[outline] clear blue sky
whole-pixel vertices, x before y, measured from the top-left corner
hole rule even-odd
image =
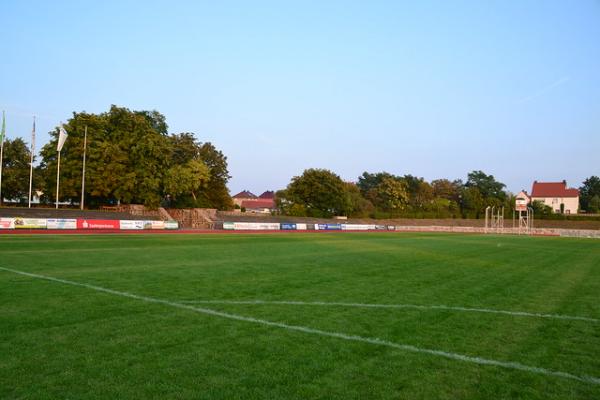
[[[232,194],[245,188],[255,192],[284,187],[293,176],[312,166],[331,169],[347,180],[355,180],[363,171],[418,175],[429,180],[442,177],[464,179],[470,170],[481,169],[497,177],[511,190],[530,189],[533,180],[566,180],[574,187],[591,174],[600,175],[600,0],[550,1],[441,1],[437,2],[365,1],[266,2],[244,1],[191,2],[175,1],[11,1],[0,4],[0,109],[6,109],[8,136],[29,138],[33,113],[38,117],[39,142],[46,143],[48,131],[76,111],[105,112],[112,103],[138,110],[155,109],[166,115],[171,132],[192,131],[200,141],[211,141],[229,157]]]

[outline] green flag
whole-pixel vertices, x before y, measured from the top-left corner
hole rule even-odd
[[[2,121],[2,127],[0,133],[0,145],[3,144],[4,139],[5,135],[5,113],[3,110]]]

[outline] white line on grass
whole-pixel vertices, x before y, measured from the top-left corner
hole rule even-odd
[[[529,312],[501,310],[482,308],[474,308],[454,306],[438,305],[391,304],[356,303],[334,302],[325,302],[317,301],[313,302],[295,301],[276,301],[254,300],[191,300],[189,301],[180,301],[180,303],[193,304],[228,304],[251,305],[287,305],[310,306],[354,307],[361,308],[403,309],[434,310],[443,310],[485,313],[502,314],[514,316],[532,317],[567,320],[575,320],[598,323],[600,320],[595,318],[555,314],[533,313]]]
[[[252,323],[294,331],[341,339],[350,341],[367,343],[375,345],[385,346],[405,351],[433,355],[450,359],[482,365],[488,365],[510,369],[569,379],[591,384],[600,385],[600,378],[586,375],[577,375],[566,372],[551,370],[543,368],[525,365],[517,362],[500,361],[470,356],[438,350],[417,347],[410,345],[400,344],[380,339],[327,331],[301,326],[292,325],[217,311],[150,297],[110,289],[98,286],[53,277],[0,267],[1,270],[33,278],[75,286],[81,287],[118,296],[134,299],[146,302],[165,305],[198,313],[220,317],[228,319]]]

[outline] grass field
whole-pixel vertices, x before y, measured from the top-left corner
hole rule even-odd
[[[203,398],[210,399],[261,398],[298,399],[368,398],[447,399],[467,398],[600,399],[600,242],[588,239],[376,233],[357,234],[203,235],[0,236],[0,399],[30,399],[61,398],[78,399]]]

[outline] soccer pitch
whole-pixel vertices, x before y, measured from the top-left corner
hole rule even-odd
[[[600,398],[600,242],[588,239],[396,233],[165,235],[0,236],[0,398],[89,398],[118,399],[160,398],[199,399],[272,398],[285,399],[380,398],[435,399],[480,398],[583,399]]]

